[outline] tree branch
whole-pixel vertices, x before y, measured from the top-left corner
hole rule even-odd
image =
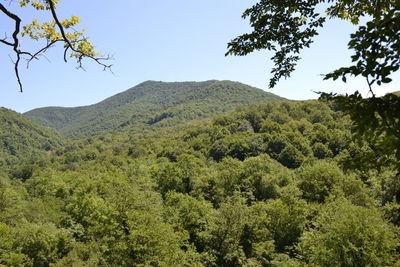
[[[369,93],[371,93],[373,98],[375,98],[375,95],[372,89],[372,86],[370,85],[372,85],[370,81],[369,80],[368,76],[366,76],[366,80],[368,84],[369,89]]]
[[[16,55],[16,60],[14,60],[10,57],[12,62],[14,65],[14,71],[21,92],[23,92],[23,87],[20,76],[19,69],[21,60],[23,55],[27,56],[27,68],[33,59],[37,59],[57,42],[62,42],[65,44],[64,49],[64,61],[67,62],[68,50],[73,51],[76,55],[78,66],[78,68],[83,69],[82,59],[89,58],[93,60],[98,64],[102,66],[104,70],[111,70],[112,65],[108,65],[102,62],[111,59],[110,56],[104,57],[98,57],[93,53],[88,53],[79,49],[76,49],[74,45],[85,40],[85,39],[71,41],[68,37],[64,27],[60,21],[55,10],[56,8],[53,0],[46,0],[46,2],[58,29],[60,31],[61,37],[55,40],[47,39],[47,44],[42,48],[35,52],[21,51],[20,48],[20,41],[19,36],[21,29],[21,18],[12,12],[0,3],[0,11],[15,22],[15,27],[11,37],[12,41],[8,40],[7,34],[4,38],[0,39],[0,43],[8,46],[12,48]]]
[[[63,41],[61,40],[56,40],[54,41],[53,41],[49,43],[44,47],[37,51],[35,54],[31,55],[31,58],[27,60],[27,67],[29,67],[29,63],[34,59],[38,59],[39,55],[45,52],[50,48],[56,43],[60,41]]]
[[[20,88],[20,92],[24,91],[23,90],[21,80],[19,74],[19,66],[21,51],[20,52],[18,48],[19,46],[19,42],[18,35],[20,31],[20,28],[21,20],[18,16],[11,12],[7,9],[0,3],[0,10],[10,18],[14,20],[15,22],[15,28],[12,37],[15,43],[11,43],[4,40],[1,40],[1,42],[7,45],[12,46],[17,56],[17,60],[14,63],[14,68],[17,80]]]
[[[79,54],[78,60],[79,68],[82,68],[82,61],[83,57],[87,57],[90,58],[100,65],[103,66],[104,70],[109,69],[113,66],[102,63],[104,62],[100,62],[104,60],[109,60],[110,58],[109,56],[104,58],[98,57],[93,56],[85,53],[82,51],[75,49],[73,45],[66,35],[64,29],[64,28],[57,15],[55,10],[55,6],[53,2],[53,0],[47,0],[51,12],[54,20],[60,31],[61,35],[63,39],[67,45],[64,52],[64,61],[67,62],[67,50],[70,49],[75,52]]]

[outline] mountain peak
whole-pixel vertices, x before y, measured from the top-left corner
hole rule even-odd
[[[112,130],[120,129],[128,126],[143,128],[158,126],[172,126],[190,120],[207,118],[225,112],[233,110],[236,106],[264,102],[282,100],[283,98],[256,88],[237,82],[212,80],[200,82],[166,82],[149,80],[139,84],[134,87],[104,100],[96,104],[88,106],[71,108],[59,108],[55,107],[36,109],[23,114],[37,123],[54,129],[63,135],[75,139],[100,134]]]

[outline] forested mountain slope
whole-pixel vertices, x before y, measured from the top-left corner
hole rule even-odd
[[[61,137],[52,130],[40,126],[27,119],[23,116],[11,110],[0,107],[0,165],[13,163],[21,159],[26,159],[52,149],[59,146],[63,143]]]
[[[212,80],[204,82],[175,82],[171,83],[148,81],[140,84],[124,92],[111,97],[99,103],[89,106],[71,108],[51,107],[36,109],[23,114],[28,118],[40,124],[54,129],[66,137],[77,139],[87,136],[91,136],[113,130],[124,128],[128,126],[132,129],[143,129],[151,127],[158,127],[171,126],[191,120],[210,117],[231,110],[240,105],[261,102],[275,101],[283,99],[275,95],[237,82]]]
[[[400,200],[399,178],[395,169],[388,166],[378,169],[372,166],[357,168],[351,166],[374,148],[367,144],[353,142],[350,131],[351,121],[335,106],[319,101],[286,102],[285,101],[238,108],[234,111],[199,123],[191,122],[189,128],[173,131],[161,127],[157,135],[133,134],[129,131],[112,132],[75,141],[57,149],[31,165],[32,169],[27,180],[14,174],[14,169],[0,168],[0,265],[11,266],[211,266],[398,266],[400,262],[399,250]]]

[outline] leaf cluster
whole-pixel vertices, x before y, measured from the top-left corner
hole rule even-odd
[[[241,56],[246,55],[256,50],[265,50],[274,51],[274,56],[270,59],[274,62],[274,67],[271,72],[273,75],[269,83],[270,88],[274,87],[281,78],[288,78],[295,69],[297,63],[300,59],[300,53],[302,49],[310,47],[314,37],[318,34],[318,29],[322,27],[328,18],[338,18],[349,21],[354,24],[359,24],[361,18],[367,21],[366,25],[361,25],[356,32],[351,35],[348,47],[356,53],[351,58],[355,65],[340,68],[328,74],[324,74],[324,79],[337,79],[341,77],[345,83],[348,75],[356,76],[361,75],[368,78],[368,85],[387,83],[391,81],[390,75],[399,69],[400,7],[398,1],[389,0],[379,1],[364,0],[350,1],[344,0],[324,1],[267,1],[261,0],[243,13],[243,18],[248,18],[253,29],[251,33],[241,35],[228,43],[228,51],[226,55],[232,54]],[[320,14],[319,10],[325,9],[325,14]]]
[[[105,57],[96,52],[93,45],[85,35],[85,29],[77,30],[73,27],[80,23],[80,19],[76,16],[72,16],[68,19],[59,19],[58,14],[56,10],[59,0],[20,0],[19,3],[20,8],[25,8],[32,6],[35,12],[46,12],[50,14],[52,20],[40,23],[37,19],[33,19],[31,23],[24,25],[19,12],[14,12],[8,7],[0,3],[0,11],[9,18],[10,24],[14,23],[14,30],[9,38],[6,33],[4,38],[0,39],[0,44],[10,47],[15,55],[15,60],[12,60],[17,81],[22,92],[23,87],[19,72],[21,59],[26,59],[28,68],[32,60],[37,60],[47,52],[50,48],[59,43],[63,44],[64,53],[63,54],[64,61],[67,62],[68,57],[75,59],[79,68],[83,68],[83,60],[87,58],[93,60],[104,68],[104,70],[112,68],[104,62],[110,59],[109,55]],[[26,48],[22,44],[25,36],[27,36],[32,40],[37,41],[41,43],[41,48],[33,51]],[[13,1],[5,0],[11,5]]]

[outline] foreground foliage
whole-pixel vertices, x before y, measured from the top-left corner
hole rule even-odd
[[[85,29],[78,30],[76,27],[80,22],[80,18],[76,16],[72,16],[64,19],[59,18],[57,7],[59,0],[21,0],[17,1],[9,0],[0,1],[0,11],[7,19],[7,24],[12,27],[5,27],[12,30],[5,31],[4,36],[0,40],[0,45],[10,49],[14,58],[10,58],[14,67],[15,74],[21,93],[23,90],[23,84],[20,75],[21,61],[26,60],[28,68],[31,62],[39,59],[43,56],[54,46],[60,43],[63,47],[63,56],[65,63],[70,58],[76,60],[77,68],[83,68],[83,63],[84,59],[90,59],[102,66],[104,70],[112,68],[104,62],[111,58],[108,56],[103,56],[96,51],[93,45],[85,34]],[[33,11],[34,17],[30,23],[26,23],[26,15],[23,9],[30,9]],[[40,13],[46,13],[51,16],[51,20],[43,22],[39,22],[37,18]],[[26,38],[40,44],[33,49],[26,45]]]
[[[398,1],[392,0],[382,0],[378,1],[366,0],[350,0],[280,1],[261,0],[244,12],[242,18],[248,19],[253,31],[233,39],[228,45],[228,54],[243,56],[258,50],[265,50],[273,51],[274,55],[271,59],[274,63],[274,67],[271,72],[272,76],[269,86],[274,87],[281,78],[288,78],[295,69],[297,63],[300,59],[300,54],[303,49],[309,48],[315,38],[328,19],[337,19],[345,20],[355,25],[359,25],[358,30],[351,34],[348,48],[354,51],[354,55],[350,57],[353,65],[337,69],[325,75],[325,79],[336,79],[341,78],[345,83],[348,76],[362,76],[366,79],[370,88],[374,84],[379,85],[393,81],[389,76],[399,70],[400,64],[400,5]],[[365,26],[361,21],[366,21]]]

